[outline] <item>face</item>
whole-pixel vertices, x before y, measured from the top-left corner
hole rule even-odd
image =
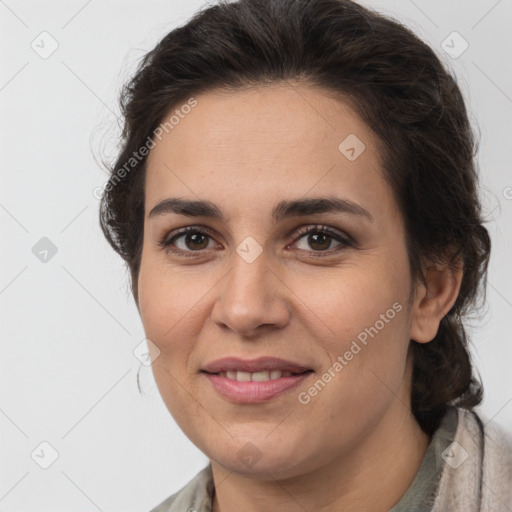
[[[327,96],[321,89],[303,85],[262,87],[228,94],[212,91],[198,96],[196,106],[159,140],[148,156],[145,195],[144,240],[138,284],[138,304],[147,338],[153,343],[153,374],[167,408],[188,437],[213,461],[232,471],[250,474],[298,475],[339,460],[391,426],[405,413],[410,394],[410,361],[407,356],[411,324],[408,300],[411,287],[403,220],[382,171],[376,137],[348,105]],[[193,204],[178,207],[174,199],[207,203],[210,209]]]

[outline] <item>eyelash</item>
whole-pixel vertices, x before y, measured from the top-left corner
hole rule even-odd
[[[322,234],[327,235],[341,244],[333,250],[329,249],[324,251],[304,251],[313,257],[325,257],[342,251],[354,246],[354,242],[349,236],[343,235],[339,232],[323,225],[315,225],[311,226],[304,226],[298,229],[295,234],[295,243],[306,235],[311,234]],[[208,229],[197,226],[189,226],[177,231],[170,239],[167,235],[158,242],[158,245],[167,251],[182,257],[194,257],[199,254],[204,253],[206,249],[191,251],[193,250],[184,251],[180,249],[177,250],[172,248],[172,244],[179,238],[189,233],[200,234],[206,235],[213,239],[212,233]]]

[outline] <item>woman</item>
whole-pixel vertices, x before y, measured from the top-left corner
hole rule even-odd
[[[105,236],[129,266],[134,294],[148,340],[154,377],[167,408],[188,437],[209,459],[211,463],[180,491],[154,508],[152,512],[197,511],[462,511],[512,510],[512,439],[472,410],[482,399],[482,389],[472,369],[463,319],[484,286],[491,243],[482,222],[474,160],[474,142],[460,90],[430,48],[400,24],[347,0],[242,0],[208,7],[184,26],[170,32],[145,58],[120,97],[125,121],[122,147],[102,200],[101,221]]]

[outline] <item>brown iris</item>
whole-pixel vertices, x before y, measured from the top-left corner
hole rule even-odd
[[[185,237],[185,242],[186,246],[190,249],[196,249],[198,250],[207,248],[208,242],[208,237],[206,234],[198,233],[188,233]],[[200,243],[202,238],[202,244]]]
[[[324,250],[329,248],[331,240],[331,237],[328,235],[320,233],[313,233],[308,236],[308,243],[314,248],[315,243],[317,245],[316,249],[320,250]],[[320,242],[318,238],[318,237],[320,237]],[[320,245],[320,247],[317,246]]]

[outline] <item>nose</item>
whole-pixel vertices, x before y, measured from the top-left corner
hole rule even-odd
[[[289,297],[291,292],[274,269],[270,267],[264,251],[255,260],[249,263],[236,253],[233,254],[233,263],[221,285],[217,289],[217,296],[212,312],[212,320],[222,328],[231,330],[242,336],[250,338],[258,336],[263,332],[284,327],[289,321],[290,316]]]

